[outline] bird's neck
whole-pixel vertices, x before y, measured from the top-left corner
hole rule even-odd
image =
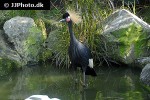
[[[70,37],[71,41],[70,39],[71,42],[76,41],[76,39],[72,29],[72,21],[68,22],[69,31],[70,35]]]

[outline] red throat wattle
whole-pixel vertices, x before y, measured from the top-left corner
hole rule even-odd
[[[70,18],[66,18],[66,22],[69,22],[70,20]]]

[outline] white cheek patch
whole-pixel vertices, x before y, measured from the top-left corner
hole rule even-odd
[[[89,59],[89,65],[87,65],[91,68],[93,68],[93,59]]]
[[[68,16],[69,19],[72,17]]]

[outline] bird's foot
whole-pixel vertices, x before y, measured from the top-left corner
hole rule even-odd
[[[81,79],[80,82],[83,87],[83,88],[87,88],[88,86],[88,84],[84,83]]]
[[[75,79],[75,84],[79,83],[78,82],[78,79]]]
[[[74,85],[73,89],[76,90],[77,90],[79,81],[77,80],[79,79],[74,79]]]

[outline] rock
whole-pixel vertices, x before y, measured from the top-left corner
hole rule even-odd
[[[110,46],[111,47],[106,49],[110,50],[109,49],[111,50],[110,53],[116,53],[114,54],[110,54],[110,58],[118,59],[116,60],[119,62],[121,62],[125,64],[130,64],[128,65],[135,63],[136,59],[150,55],[149,51],[150,43],[150,38],[149,40],[150,34],[150,25],[145,22],[139,18],[135,15],[128,11],[124,9],[123,9],[115,12],[106,19],[103,25],[104,27],[102,35],[106,38],[107,42]],[[114,47],[113,50],[109,48]],[[117,46],[114,46],[115,45]]]
[[[6,75],[12,71],[12,69],[16,68],[20,66],[20,63],[16,63],[21,61],[21,59],[17,52],[14,51],[10,48],[12,47],[8,45],[10,45],[8,41],[6,41],[7,36],[6,38],[4,35],[4,31],[0,30],[0,76]]]
[[[4,33],[1,29],[0,31],[0,57],[3,58],[7,58],[11,60],[14,60],[19,62],[21,59],[21,58],[16,51],[12,50],[11,44],[8,42],[6,38],[8,37],[5,37]]]
[[[150,63],[150,57],[140,57],[142,58],[138,58],[137,61],[138,65],[143,66],[143,67],[149,63]]]
[[[21,64],[22,65],[26,65],[29,61],[32,62],[37,62],[38,60],[38,55],[41,47],[42,41],[43,43],[43,38],[41,30],[39,30],[35,23],[33,19],[28,17],[21,17],[17,16],[17,17],[12,18],[4,23],[3,29],[4,29],[5,34],[8,38],[7,39],[8,42],[10,42],[12,47],[11,48],[12,50],[20,56],[16,56],[19,57],[20,57],[19,61]],[[16,59],[16,57],[14,57],[12,58]]]
[[[127,10],[123,9],[119,10],[118,10],[112,14],[105,20],[104,25],[104,33],[108,33],[113,31],[118,30],[122,28],[126,28],[126,27],[130,26],[130,24],[134,23],[141,26],[146,30],[150,32],[150,25],[145,22],[141,19],[132,13]]]
[[[143,68],[140,76],[140,80],[145,84],[150,86],[150,63],[148,64]]]

